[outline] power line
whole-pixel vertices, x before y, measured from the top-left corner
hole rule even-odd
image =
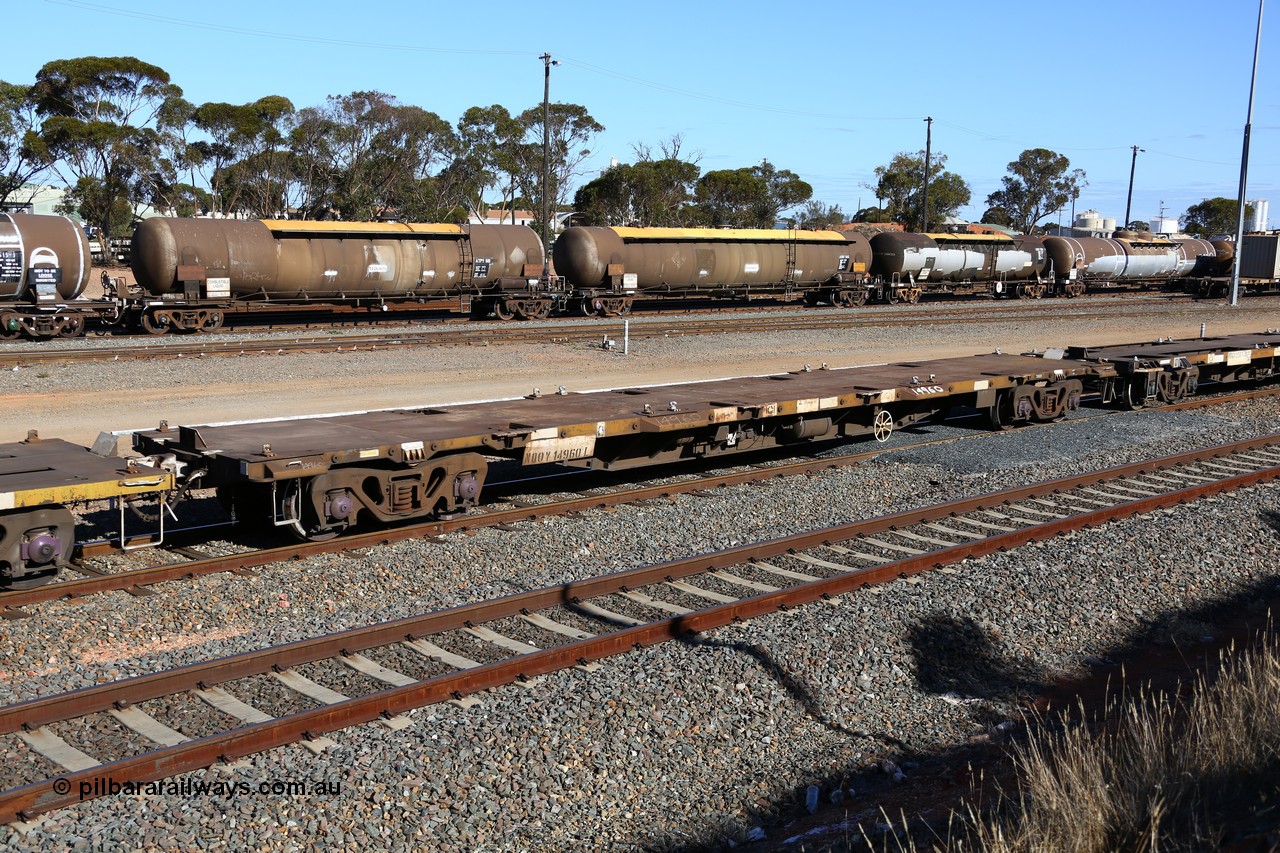
[[[525,56],[530,51],[462,49],[425,47],[420,45],[399,45],[382,42],[367,42],[321,37],[306,36],[196,21],[161,15],[133,11],[77,0],[44,0],[47,3],[123,17],[182,27],[298,42],[410,52],[449,54]]]
[[[412,52],[456,55],[527,56],[529,51],[463,49],[427,47],[417,45],[400,45],[381,42],[365,42],[325,37],[307,36],[197,21],[169,16],[133,11],[81,0],[45,0],[46,3],[173,26],[297,42]],[[748,109],[802,117],[837,119],[849,121],[915,121],[917,116],[893,116],[875,117],[799,110],[752,103],[694,91],[618,72],[582,61],[566,58],[559,61],[593,73],[638,85],[695,99]]]

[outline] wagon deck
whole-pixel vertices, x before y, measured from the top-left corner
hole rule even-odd
[[[0,444],[0,510],[165,492],[174,488],[174,476],[168,471],[137,465],[126,459],[100,456],[85,448],[60,439],[42,439],[33,435],[25,441]]]

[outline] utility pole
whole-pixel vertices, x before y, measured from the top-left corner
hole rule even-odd
[[[1134,177],[1136,166],[1136,158],[1138,153],[1145,153],[1145,149],[1141,149],[1138,145],[1132,146],[1133,153],[1132,158],[1125,218],[1121,228],[1125,229],[1129,226]]]
[[[554,61],[549,53],[545,53],[539,57],[544,63],[543,133],[543,148],[541,181],[542,209],[542,225],[541,234],[544,253],[543,277],[544,281],[549,279],[550,238],[549,176],[549,94],[550,69],[554,65],[558,65],[559,61]]]
[[[932,116],[924,119],[927,125],[923,196],[923,213],[922,232],[928,232],[929,218],[929,189],[931,150],[931,134]]]
[[[1243,138],[1243,144],[1238,202],[1238,217],[1229,302],[1230,306],[1237,306],[1239,302],[1240,271],[1246,202],[1247,176],[1252,114],[1257,71],[1264,0],[1259,0],[1259,7],[1254,56],[1253,70],[1251,80],[1247,115]]]

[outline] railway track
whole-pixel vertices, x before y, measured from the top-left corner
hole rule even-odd
[[[33,365],[44,363],[291,354],[295,353],[364,352],[423,346],[479,346],[548,343],[585,343],[611,339],[620,342],[625,330],[621,320],[589,323],[570,322],[547,325],[511,324],[479,324],[462,321],[444,321],[419,330],[353,335],[324,334],[255,340],[225,340],[226,335],[202,335],[191,338],[142,339],[122,344],[103,342],[72,347],[29,344],[0,346],[0,366]],[[982,306],[908,307],[856,312],[820,308],[800,314],[752,317],[701,316],[684,319],[645,316],[631,319],[628,334],[636,340],[686,335],[745,334],[786,331],[911,326],[942,322],[967,324],[1022,319],[1049,320],[1079,318],[1081,306],[1099,305],[1075,301],[1052,307],[1017,302]],[[1140,305],[1141,309],[1162,312],[1177,302],[1171,296]],[[1125,310],[1139,309],[1132,302]]]
[[[367,722],[398,728],[413,724],[404,714],[422,707],[572,667],[590,668],[599,660],[784,609],[844,595],[864,587],[1106,523],[1280,478],[1280,434],[1146,461],[652,565],[346,631],[20,703],[0,708],[0,734],[19,738],[57,771],[0,794],[0,821],[10,822],[273,748],[298,742],[317,752],[331,743],[326,734]],[[152,749],[107,762],[86,753],[48,727],[84,718],[153,745]],[[218,733],[192,738],[137,705],[161,699],[188,707],[215,709],[236,722]],[[271,678],[300,705],[319,705],[272,717],[236,696],[237,681]],[[369,690],[361,695],[345,696],[303,673],[326,666],[357,673]],[[485,649],[471,658],[455,650],[461,641]]]
[[[151,585],[220,573],[250,574],[255,568],[325,554],[348,552],[397,542],[485,528],[513,529],[518,523],[688,494],[704,493],[715,489],[816,472],[856,464],[895,448],[877,448],[872,450],[819,459],[755,465],[748,470],[712,474],[672,483],[618,489],[605,493],[535,504],[519,502],[507,509],[481,509],[460,517],[367,531],[318,542],[293,542],[282,546],[213,555],[180,544],[169,550],[187,560],[116,572],[104,572],[86,567],[82,559],[114,552],[115,546],[105,542],[85,547],[77,568],[85,577],[62,579],[31,589],[0,592],[0,618],[11,620],[31,617],[32,613],[22,608],[49,601],[77,599],[112,591],[147,594]],[[1183,401],[1159,408],[1168,411],[1201,408],[1280,394],[1280,388],[1268,387]],[[918,446],[955,441],[953,437],[921,442]],[[140,538],[128,540],[131,547],[150,543]],[[1085,417],[1106,417],[1110,411]],[[1047,428],[1052,423],[1027,428]]]

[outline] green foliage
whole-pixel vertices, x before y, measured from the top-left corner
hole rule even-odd
[[[496,190],[505,206],[540,210],[545,196],[549,207],[561,211],[602,127],[581,104],[550,103],[545,124],[541,103],[514,116],[502,105],[468,108],[455,127],[435,114],[374,90],[329,97],[324,104],[298,109],[282,95],[270,95],[245,104],[188,102],[163,69],[132,57],[86,57],[52,61],[41,68],[32,87],[0,82],[0,199],[47,169],[70,187],[62,206],[108,234],[126,233],[138,203],[181,215],[216,213],[360,220],[391,218],[463,222]],[[576,202],[589,221],[667,226],[714,224],[765,228],[812,198],[811,185],[764,159],[757,166],[702,174],[696,161],[680,155],[680,137],[661,144],[657,156],[642,144],[636,147],[637,163],[617,166],[580,189]],[[812,202],[794,216],[804,225],[818,227],[844,219],[840,209]],[[543,138],[548,146],[547,180],[543,179]]]
[[[457,128],[459,147],[458,157],[446,168],[451,180],[461,193],[466,192],[468,206],[478,210],[482,208],[485,191],[495,186],[501,195],[503,209],[515,208],[517,185],[516,176],[523,167],[519,154],[527,129],[502,106],[495,104],[488,107],[470,107],[460,119]]]
[[[796,218],[796,227],[809,230],[819,230],[830,226],[844,223],[847,219],[838,205],[829,206],[820,201],[811,200],[801,209]]]
[[[987,196],[987,205],[1004,209],[1008,217],[1007,225],[1029,234],[1042,219],[1056,212],[1079,195],[1087,183],[1084,172],[1079,169],[1068,171],[1070,164],[1068,158],[1045,148],[1025,149],[1017,160],[1008,164],[1009,174],[1002,178],[1002,188]]]
[[[987,224],[1006,226],[1010,226],[1010,218],[1009,213],[1003,208],[998,206],[989,207],[983,214],[981,222]]]
[[[104,221],[110,222],[110,230],[100,229],[100,233],[104,233],[111,237],[124,237],[130,235],[135,224],[133,207],[126,196],[118,192],[114,192],[97,179],[86,177],[78,180],[75,186],[69,188],[55,209],[60,214],[83,216],[84,211],[105,211]]]
[[[885,208],[894,221],[901,222],[908,230],[917,231],[925,227],[923,204],[925,151],[912,152],[900,152],[894,155],[889,164],[876,167],[876,197],[885,202]],[[934,225],[946,217],[951,216],[970,201],[971,193],[967,183],[957,174],[942,170],[947,160],[946,154],[932,153],[930,165],[929,196],[929,222]]]
[[[574,209],[582,214],[585,224],[602,225],[630,224],[653,227],[678,227],[690,225],[697,221],[697,213],[691,209],[694,185],[701,171],[696,164],[670,158],[656,161],[642,161],[633,165],[622,164],[612,167],[599,177],[580,188],[575,196]]]
[[[771,227],[772,222],[764,223],[765,213],[770,206],[767,185],[750,167],[731,170],[717,170],[708,172],[697,182],[695,194],[700,212],[701,224],[712,227],[746,228]]]
[[[36,141],[35,129],[40,125],[29,97],[31,87],[0,81],[0,204],[8,201],[26,184],[35,180],[46,172],[51,164],[31,143]]]
[[[854,216],[852,221],[863,223],[885,223],[892,222],[893,218],[890,212],[884,209],[877,207],[867,207],[862,209]]]
[[[210,209],[220,212],[244,211],[261,216],[269,216],[281,209],[283,188],[291,176],[292,159],[286,147],[286,129],[295,112],[292,103],[282,96],[268,96],[242,106],[219,102],[205,103],[193,111],[191,122],[209,137],[190,144],[192,162],[210,169],[209,182],[211,188]]]
[[[595,135],[606,129],[591,116],[585,107],[577,104],[553,103],[548,105],[547,126],[543,127],[543,110],[541,105],[529,108],[516,119],[525,130],[525,141],[515,146],[513,160],[515,185],[534,204],[532,208],[540,217],[544,193],[550,210],[555,211],[568,202],[568,190],[572,179],[581,173],[581,166],[591,152],[587,146]],[[548,143],[547,188],[542,184],[542,165],[544,132]]]
[[[714,227],[753,228],[773,228],[782,211],[808,200],[812,194],[812,187],[789,170],[778,170],[766,159],[754,167],[707,172],[698,182],[695,193],[703,225]]]
[[[1206,238],[1214,235],[1235,233],[1238,225],[1238,200],[1221,197],[1215,197],[1201,202],[1188,208],[1183,217],[1183,230],[1196,237]],[[1253,214],[1253,205],[1246,204],[1246,218]]]
[[[58,170],[64,169],[75,181],[69,195],[78,201],[77,213],[106,234],[115,234],[122,220],[127,223],[132,217],[132,206],[118,203],[147,195],[157,182],[174,182],[174,159],[165,155],[175,141],[172,124],[184,114],[178,103],[182,93],[163,69],[132,57],[88,57],[51,61],[39,70],[28,97],[37,114],[44,118],[38,133],[28,134],[29,149]]]

